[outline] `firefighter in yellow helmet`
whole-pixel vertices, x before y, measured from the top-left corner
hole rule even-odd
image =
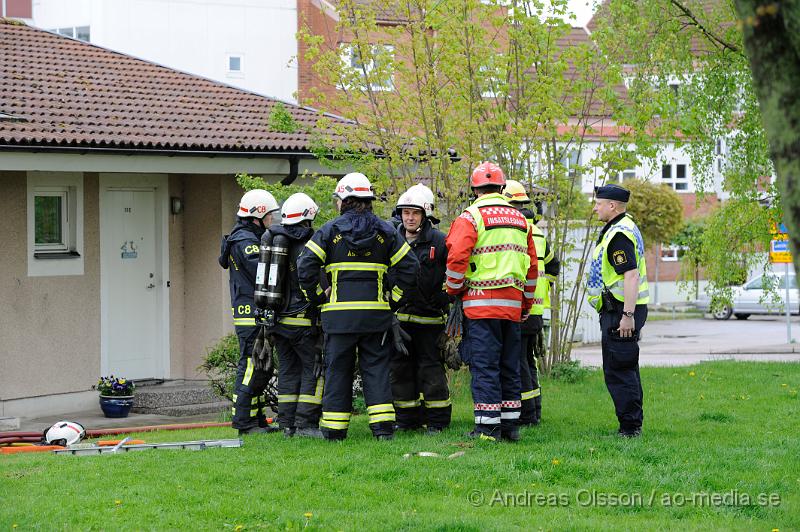
[[[522,389],[522,406],[520,420],[520,426],[537,425],[541,419],[541,390],[538,376],[537,357],[543,356],[543,316],[545,308],[550,306],[548,295],[551,281],[555,280],[560,270],[560,264],[542,231],[536,226],[536,222],[541,215],[541,201],[536,202],[537,213],[532,211],[527,207],[531,200],[522,184],[514,180],[507,180],[503,193],[507,200],[524,215],[531,230],[537,252],[538,279],[529,318],[521,324],[522,351],[520,357],[520,366]]]

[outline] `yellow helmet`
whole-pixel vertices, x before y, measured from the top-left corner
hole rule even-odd
[[[524,187],[520,182],[513,180],[507,180],[502,194],[507,198],[509,202],[516,203],[530,203],[530,199]]]

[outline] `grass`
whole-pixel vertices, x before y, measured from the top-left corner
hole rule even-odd
[[[800,528],[800,439],[798,435],[800,372],[799,364],[718,362],[682,368],[645,368],[642,373],[645,393],[645,435],[639,440],[618,439],[613,409],[599,371],[592,372],[581,382],[544,381],[544,424],[525,431],[520,444],[470,444],[461,435],[472,427],[467,374],[459,373],[453,381],[454,426],[441,435],[401,434],[392,442],[376,442],[369,436],[365,416],[356,417],[347,442],[285,440],[278,434],[248,436],[244,448],[197,451],[160,451],[88,457],[41,455],[0,456],[0,529],[160,529],[244,530],[265,529],[375,529],[440,530],[573,529],[790,530]],[[147,442],[234,437],[232,428],[140,434]],[[465,451],[459,458],[402,457],[419,450],[444,454]],[[691,493],[705,494],[692,502]]]

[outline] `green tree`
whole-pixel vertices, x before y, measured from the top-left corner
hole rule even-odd
[[[683,221],[683,205],[677,193],[668,186],[639,180],[625,181],[625,187],[629,189],[631,193],[628,210],[636,222],[647,246],[653,246],[665,243],[669,243],[682,227]]]
[[[332,191],[335,190],[336,180],[328,176],[320,176],[312,174],[302,176],[298,181],[302,183],[307,182],[309,184],[300,184],[296,182],[290,185],[283,185],[278,182],[268,182],[261,177],[242,173],[236,176],[238,184],[246,191],[257,188],[266,190],[274,196],[280,205],[292,194],[302,192],[310,196],[317,204],[320,209],[314,221],[314,226],[318,227],[338,216],[332,197]],[[279,223],[279,217],[274,222]]]

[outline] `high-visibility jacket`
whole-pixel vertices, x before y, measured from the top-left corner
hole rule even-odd
[[[322,303],[321,310],[322,327],[326,333],[369,333],[387,331],[391,325],[392,313],[385,293],[393,288],[386,281],[387,274],[391,274],[392,281],[401,292],[413,288],[418,268],[418,262],[407,243],[398,237],[395,228],[370,212],[357,213],[349,211],[334,220],[323,225],[307,243],[297,262],[299,285],[312,304]],[[324,266],[331,290],[329,298],[325,296],[321,286],[320,266]]]
[[[260,238],[265,230],[250,220],[239,219],[234,227],[230,235],[225,235],[222,239],[220,255],[218,261],[222,267],[229,270],[229,284],[234,325],[238,327],[255,327],[255,313],[254,294],[256,273],[259,257]]]
[[[520,321],[521,313],[529,310],[534,295],[538,274],[536,249],[530,229],[524,216],[507,202],[502,195],[494,193],[481,196],[454,221],[446,240],[448,249],[447,280],[446,284],[448,292],[454,295],[463,294],[464,314],[471,319],[493,318]]]
[[[419,271],[416,284],[410,291],[401,292],[396,286],[392,292],[393,305],[397,310],[398,321],[429,325],[444,324],[449,302],[449,297],[444,289],[446,264],[447,260],[447,248],[445,244],[445,235],[433,226],[430,219],[425,219],[416,239],[410,242],[409,245],[419,261]],[[402,224],[397,227],[398,236],[405,241],[405,229]]]
[[[616,300],[624,302],[624,274],[618,274],[609,260],[607,250],[611,241],[617,234],[621,234],[630,239],[634,247],[639,278],[639,284],[636,305],[649,303],[649,291],[646,268],[644,243],[641,233],[630,215],[625,214],[608,224],[604,229],[594,249],[587,277],[587,294],[589,302],[599,312],[602,307],[602,301],[601,294],[604,286],[610,290]]]

